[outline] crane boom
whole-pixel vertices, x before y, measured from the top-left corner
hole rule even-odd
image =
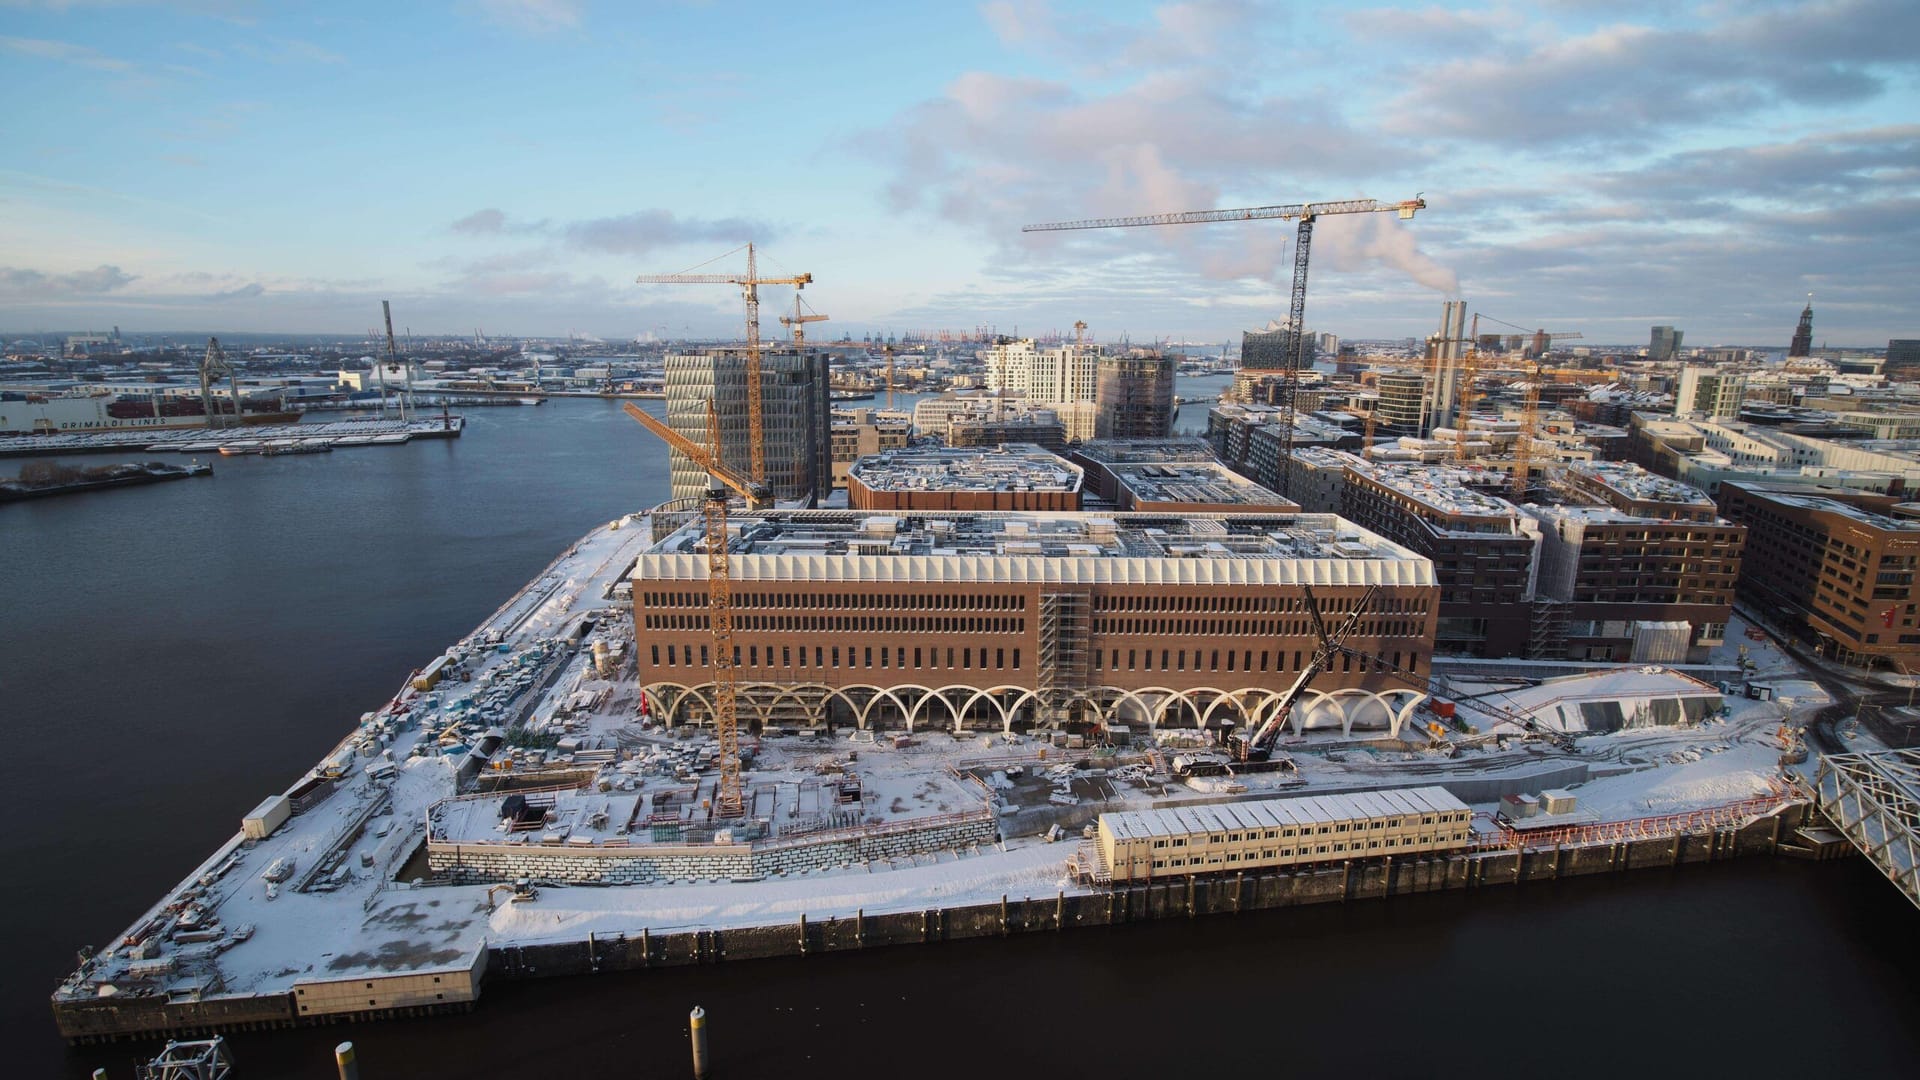
[[[1417,211],[1426,207],[1424,199],[1416,198],[1386,205],[1370,199],[1142,215],[1035,224],[1022,226],[1022,232],[1033,232],[1272,219],[1293,220],[1328,214],[1375,212],[1396,212],[1401,219],[1411,219]]]
[[[1427,205],[1420,195],[1390,204],[1364,199],[1115,217],[1026,225],[1022,232],[1037,232],[1260,220],[1297,220],[1295,260],[1288,319],[1284,333],[1280,385],[1275,403],[1282,410],[1276,422],[1280,432],[1279,460],[1285,462],[1291,457],[1294,435],[1294,410],[1299,370],[1310,366],[1312,357],[1304,329],[1304,314],[1313,224],[1319,215],[1393,212],[1406,221]],[[1280,473],[1280,494],[1289,494],[1292,469]]]
[[[675,431],[664,422],[632,403],[623,403],[623,410],[674,449],[686,456],[697,466],[749,502],[750,507],[757,508],[770,500],[766,484],[756,485],[714,457],[710,451]],[[710,441],[717,450],[717,416],[710,401],[709,406]]]
[[[732,284],[742,287],[745,306],[747,360],[746,369],[751,477],[752,483],[761,484],[766,480],[763,398],[761,380],[760,330],[758,285],[790,285],[800,290],[814,280],[810,272],[776,278],[758,278],[755,247],[750,241],[747,245],[747,274],[641,274],[634,279],[641,284]]]
[[[1335,655],[1344,651],[1344,641],[1353,631],[1378,590],[1378,585],[1369,586],[1342,622],[1332,631],[1328,630],[1311,587],[1302,583],[1309,614],[1319,642],[1309,661],[1290,686],[1277,701],[1266,721],[1240,744],[1241,760],[1262,760],[1270,753],[1272,741],[1287,720],[1299,696],[1315,678],[1330,666]]]

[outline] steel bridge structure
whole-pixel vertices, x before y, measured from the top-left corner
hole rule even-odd
[[[1854,846],[1869,858],[1916,906],[1920,906],[1920,748],[1879,752],[1832,755],[1821,758],[1816,781],[1818,808]]]

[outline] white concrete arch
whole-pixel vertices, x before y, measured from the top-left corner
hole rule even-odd
[[[710,718],[714,711],[713,698],[709,692],[714,684],[708,683],[691,686],[675,683],[650,683],[655,701],[661,705],[660,721],[663,725],[671,727],[687,721],[685,717],[685,706],[689,700],[698,701],[705,709]],[[663,689],[671,689],[679,691],[668,699],[657,692]]]
[[[1289,719],[1297,736],[1309,727],[1321,727],[1326,725],[1312,722],[1315,718],[1316,712],[1323,709],[1331,711],[1344,736],[1350,733],[1344,707],[1333,694],[1306,688],[1295,700]]]
[[[812,704],[810,692],[817,691],[822,699],[832,689],[822,684],[802,684],[794,686],[776,687],[777,691],[766,704],[766,715],[770,718],[775,710],[784,702],[790,699],[803,708],[810,708]],[[824,717],[816,715],[813,719],[815,723],[824,723]]]
[[[1165,702],[1179,692],[1167,687],[1148,687],[1133,689],[1106,687],[1107,692],[1117,694],[1118,699],[1108,711],[1109,716],[1116,714],[1118,704],[1130,703],[1140,710],[1143,719],[1150,731],[1158,729],[1163,715]],[[1150,699],[1145,695],[1162,695],[1156,699]]]
[[[938,701],[948,710],[949,730],[958,731],[961,727],[960,713],[956,708],[951,698],[947,696],[949,692],[972,693],[974,688],[966,685],[951,684],[936,688],[929,688],[926,696],[921,699],[917,706],[915,716],[930,701]]]
[[[898,688],[880,687],[872,687],[876,692],[868,701],[866,706],[859,719],[860,726],[864,729],[870,726],[869,721],[873,710],[882,699],[892,701],[903,717],[907,714],[907,705],[894,691]]]
[[[823,711],[836,697],[846,704],[851,712],[855,715],[858,726],[864,729],[865,714],[861,706],[852,698],[848,696],[848,691],[872,688],[857,685],[837,688],[831,688],[822,700]]]

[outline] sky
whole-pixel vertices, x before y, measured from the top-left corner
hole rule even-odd
[[[1357,7],[1352,4],[999,0],[983,4],[410,0],[406,3],[83,0],[0,0],[0,333],[90,329],[360,333],[378,323],[382,298],[412,333],[687,337],[739,334],[740,292],[725,285],[636,285],[638,273],[741,272],[752,239],[765,276],[814,275],[801,297],[827,320],[813,336],[980,328],[1026,334],[1068,331],[1080,319],[1098,341],[1222,341],[1287,313],[1294,225],[1276,220],[1023,235],[1021,225],[1090,217],[1365,198],[1428,201],[1411,222],[1386,214],[1325,215],[1316,224],[1306,325],[1349,338],[1413,337],[1437,330],[1445,298],[1505,323],[1643,345],[1653,324],[1680,326],[1688,344],[1784,345],[1812,293],[1817,343],[1873,347],[1920,331],[1920,5],[1910,0],[1541,1]],[[767,333],[794,291],[762,289]]]

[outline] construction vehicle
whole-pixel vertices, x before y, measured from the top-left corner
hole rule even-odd
[[[1288,321],[1286,325],[1280,387],[1274,403],[1283,410],[1277,420],[1281,436],[1278,459],[1285,462],[1292,452],[1294,433],[1294,406],[1299,371],[1312,365],[1311,344],[1304,331],[1304,313],[1312,233],[1315,220],[1322,215],[1387,212],[1396,213],[1401,220],[1408,220],[1427,205],[1418,194],[1411,199],[1389,204],[1369,199],[1079,220],[1023,226],[1023,232],[1116,228],[1161,225],[1275,219],[1297,221],[1294,272]],[[1281,494],[1288,494],[1289,473],[1281,472]]]
[[[1310,586],[1303,584],[1307,608],[1319,644],[1294,681],[1275,703],[1264,722],[1252,732],[1233,732],[1228,738],[1231,762],[1222,759],[1217,755],[1182,755],[1173,761],[1175,774],[1186,776],[1285,770],[1293,767],[1290,759],[1273,757],[1275,741],[1287,722],[1300,696],[1316,678],[1331,665],[1335,656],[1344,652],[1343,643],[1352,632],[1378,590],[1378,586],[1369,586],[1345,618],[1336,628],[1329,630],[1320,613],[1320,606]]]
[[[734,660],[733,627],[728,538],[728,500],[737,493],[753,511],[771,503],[769,486],[744,477],[720,460],[719,420],[712,401],[708,401],[708,447],[701,447],[629,401],[623,405],[623,410],[707,472],[712,481],[702,507],[709,582],[709,612],[712,648],[709,664],[714,683],[713,718],[719,749],[717,764],[721,772],[714,805],[714,815],[724,818],[744,816],[745,806],[740,777],[741,763],[738,717],[738,676]]]

